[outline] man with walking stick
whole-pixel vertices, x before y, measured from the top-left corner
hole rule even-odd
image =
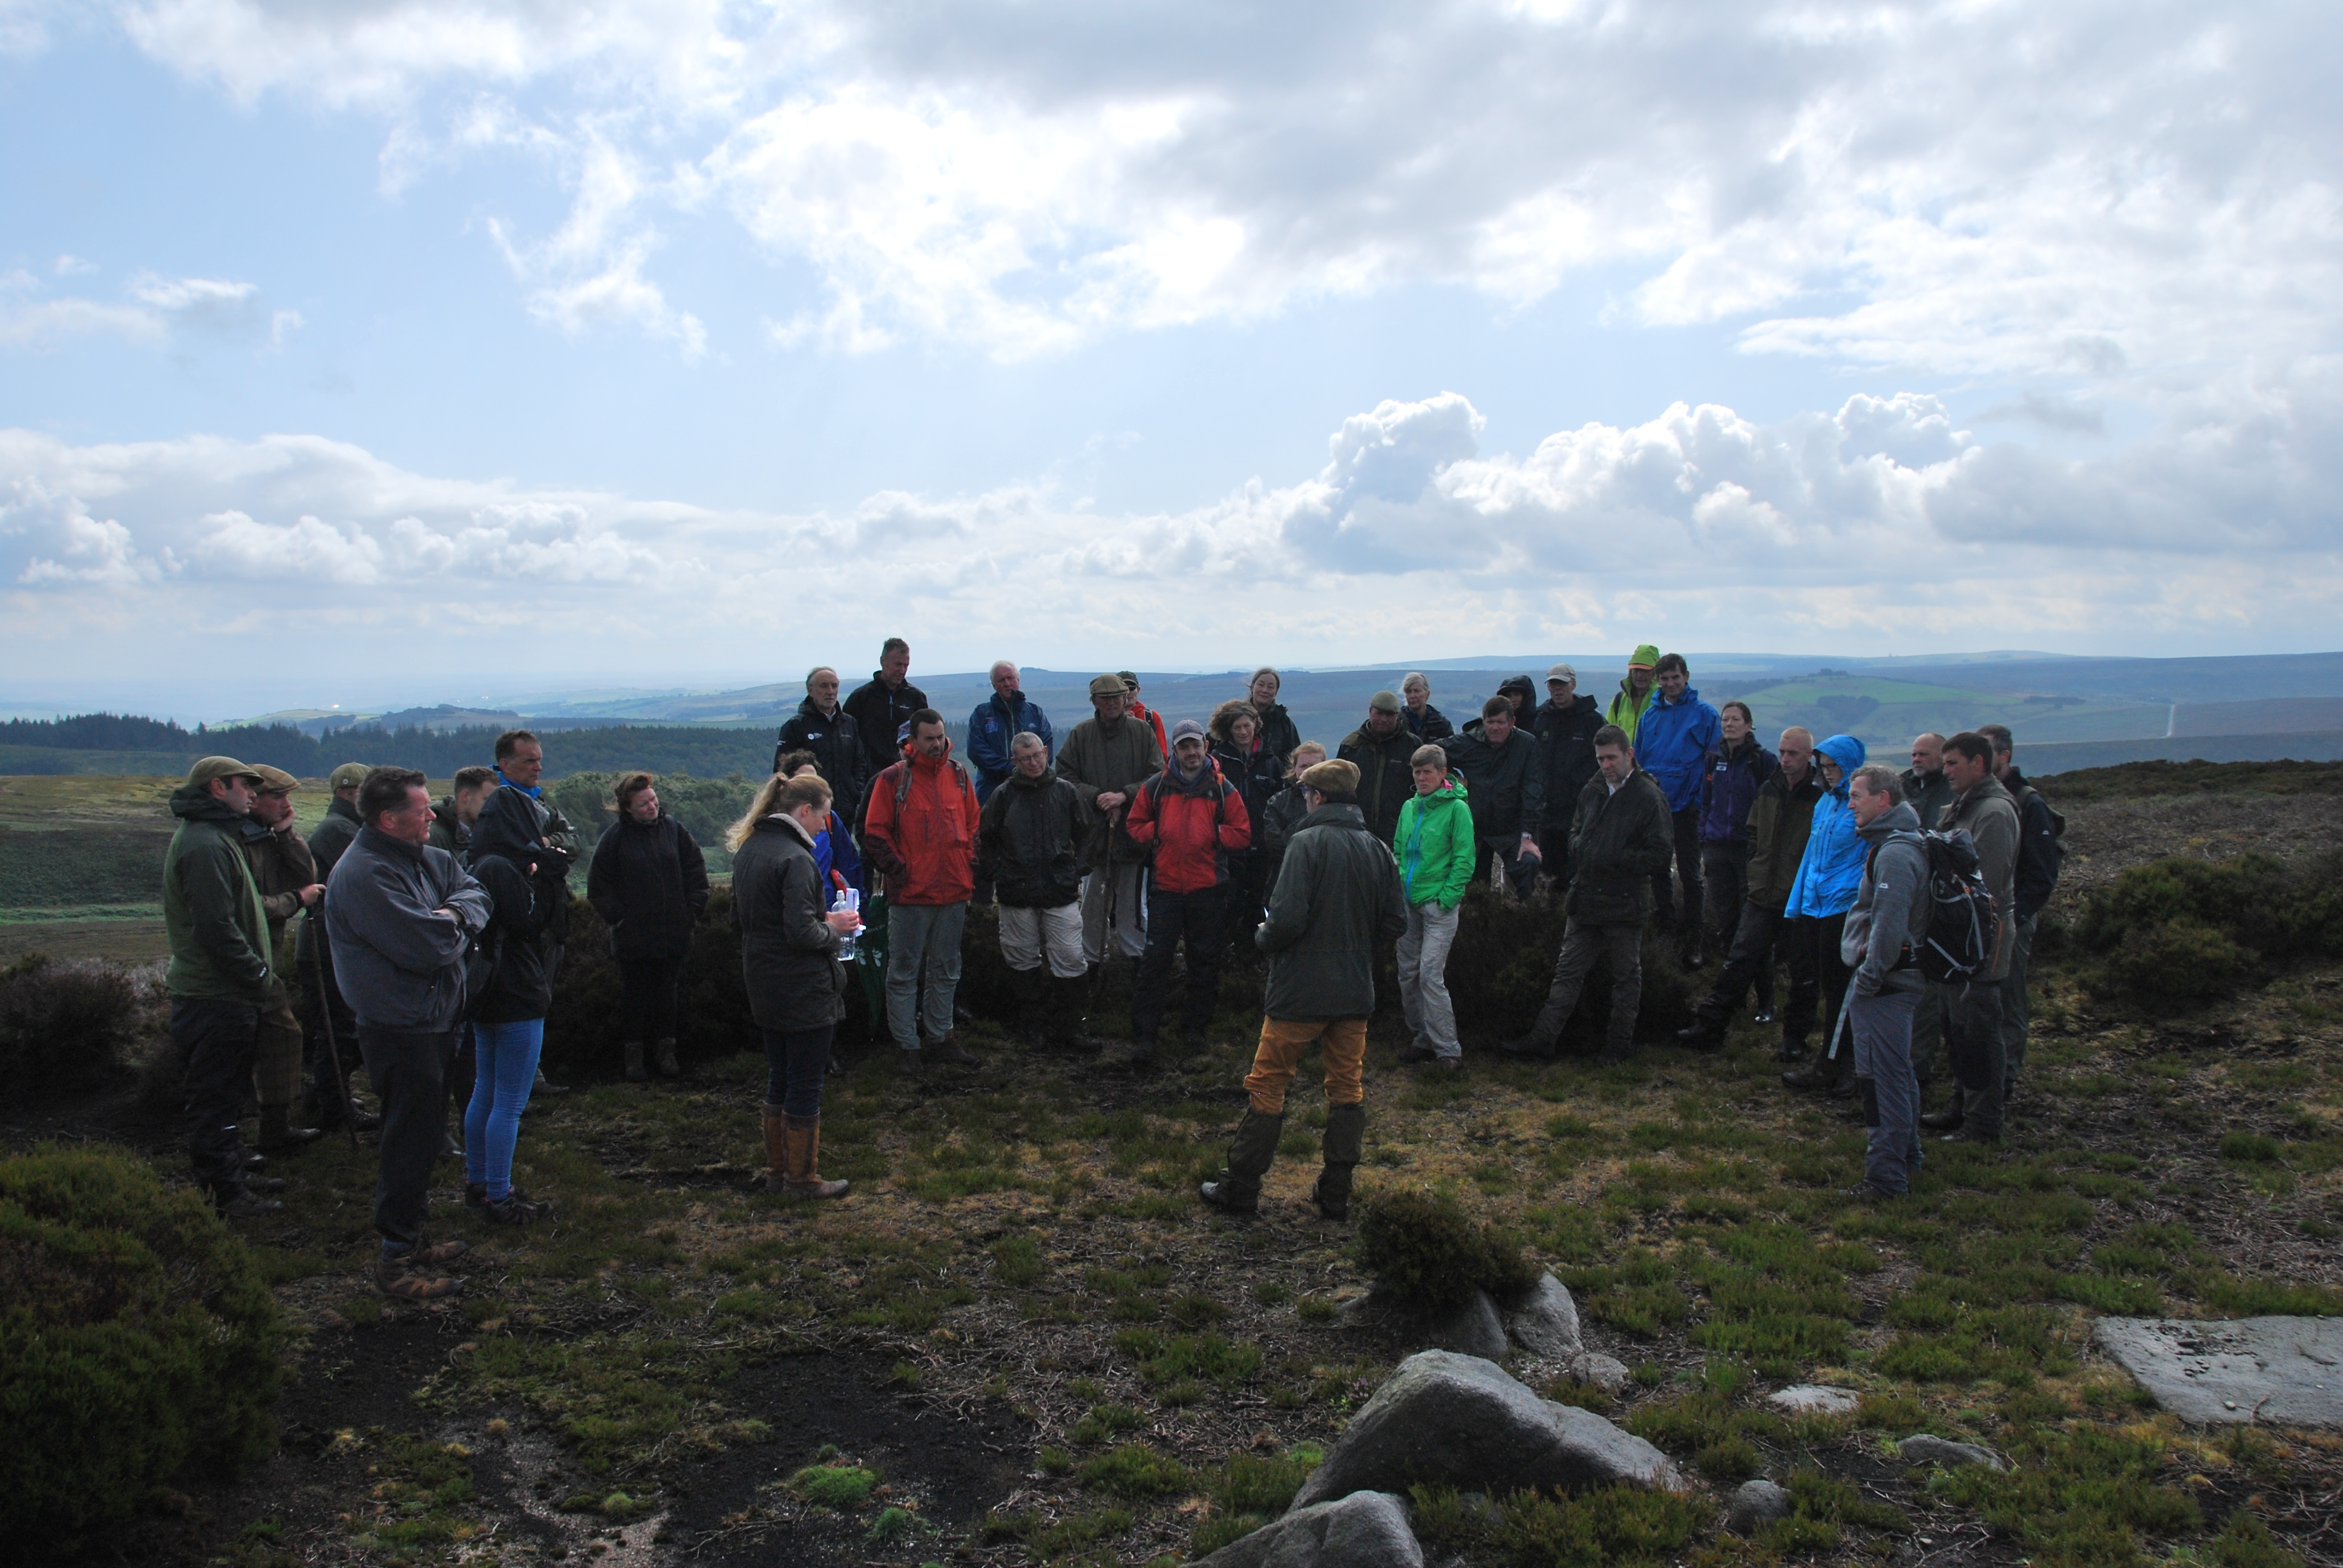
[[[1126,822],[1130,796],[1139,784],[1163,769],[1164,759],[1151,726],[1128,716],[1129,690],[1118,674],[1101,674],[1090,683],[1093,717],[1076,725],[1061,748],[1057,760],[1058,775],[1073,784],[1108,830],[1091,835],[1084,849],[1083,940],[1085,960],[1094,966],[1093,988],[1102,982],[1111,932],[1124,957],[1137,962],[1144,951],[1141,878],[1146,851],[1130,839]]]

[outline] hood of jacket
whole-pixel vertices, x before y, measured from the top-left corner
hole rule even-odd
[[[471,830],[469,852],[474,859],[498,855],[523,866],[544,853],[541,843],[548,818],[544,808],[518,789],[505,788],[490,791]]]
[[[183,784],[173,790],[168,804],[174,816],[183,820],[210,822],[240,829],[247,819],[211,794],[206,784]]]
[[[1847,797],[1849,780],[1855,771],[1865,764],[1867,753],[1864,745],[1857,738],[1843,733],[1832,736],[1819,743],[1816,750],[1837,762],[1841,769],[1841,778],[1838,786],[1828,792],[1843,802]]]

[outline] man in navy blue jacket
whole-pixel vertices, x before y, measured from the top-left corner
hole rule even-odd
[[[1722,739],[1720,714],[1689,687],[1689,668],[1681,654],[1663,654],[1654,668],[1658,690],[1638,722],[1634,740],[1636,760],[1665,794],[1673,820],[1674,879],[1682,902],[1673,898],[1666,871],[1654,876],[1654,917],[1659,925],[1675,924],[1679,952],[1687,967],[1698,968],[1704,960],[1701,933],[1704,888],[1700,855],[1699,825],[1701,786],[1710,749]]]
[[[967,729],[968,760],[977,772],[976,789],[980,803],[990,799],[992,793],[1014,771],[1011,746],[1016,735],[1028,730],[1039,736],[1055,755],[1054,735],[1043,710],[1022,695],[1018,665],[1003,659],[992,665],[990,673],[994,696],[971,711]]]

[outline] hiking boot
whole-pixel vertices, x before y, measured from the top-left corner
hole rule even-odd
[[[644,1045],[640,1040],[628,1040],[623,1043],[624,1063],[624,1076],[628,1081],[639,1083],[648,1081],[649,1075],[646,1070]]]
[[[670,1078],[680,1076],[682,1070],[677,1053],[678,1041],[672,1037],[658,1040],[656,1050],[656,1067],[660,1075]]]
[[[1131,1045],[1131,1050],[1123,1064],[1129,1070],[1141,1071],[1151,1070],[1155,1060],[1155,1047],[1152,1038],[1134,1038]]]
[[[1932,1131],[1951,1131],[1959,1130],[1964,1125],[1965,1116],[1960,1104],[1956,1101],[1942,1110],[1921,1113],[1916,1120],[1919,1126]]]
[[[427,1302],[456,1294],[464,1288],[464,1279],[429,1273],[427,1261],[417,1251],[378,1260],[375,1271],[375,1284],[379,1292],[393,1299],[410,1302]]]
[[[1462,1070],[1463,1064],[1462,1055],[1434,1056],[1433,1065],[1436,1071],[1457,1071]]]
[[[924,1076],[925,1063],[925,1053],[916,1048],[898,1049],[895,1054],[899,1073],[904,1077],[918,1078]]]
[[[1815,1061],[1795,1070],[1783,1072],[1779,1078],[1784,1088],[1797,1091],[1811,1091],[1823,1089],[1830,1085],[1835,1078],[1828,1061]]]
[[[1696,1023],[1675,1031],[1674,1038],[1678,1045],[1694,1050],[1713,1050],[1722,1045],[1725,1038],[1724,1031],[1704,1023]]]
[[[426,1243],[406,1255],[407,1261],[427,1265],[444,1264],[465,1255],[469,1251],[468,1242],[459,1240],[451,1240],[436,1243]]]
[[[1228,1213],[1250,1215],[1258,1212],[1258,1187],[1246,1191],[1235,1181],[1226,1178],[1217,1181],[1209,1181],[1200,1183],[1198,1191],[1201,1199],[1208,1204]]]
[[[290,1106],[282,1104],[263,1104],[260,1109],[260,1126],[255,1147],[264,1154],[294,1153],[324,1136],[323,1128],[291,1125]]]
[[[1772,1008],[1761,1006],[1752,1014],[1752,1022],[1760,1025],[1769,1024],[1777,1021],[1777,1015]]]
[[[1248,1108],[1232,1139],[1224,1177],[1200,1184],[1199,1196],[1203,1201],[1224,1211],[1247,1214],[1256,1212],[1262,1180],[1272,1162],[1285,1118],[1283,1112],[1263,1113]],[[1329,1137],[1333,1136],[1334,1118],[1330,1108]]]
[[[478,1211],[482,1217],[493,1223],[513,1226],[526,1226],[549,1215],[550,1205],[530,1201],[517,1188],[503,1200],[485,1199]]]
[[[1806,1060],[1807,1051],[1803,1042],[1792,1042],[1785,1040],[1775,1050],[1775,1060],[1786,1063],[1797,1063]]]
[[[540,1065],[536,1071],[531,1091],[532,1100],[539,1096],[560,1096],[570,1092],[570,1086],[558,1084],[548,1080]]]
[[[980,1065],[980,1059],[965,1048],[958,1040],[955,1030],[950,1030],[940,1040],[930,1043],[925,1049],[936,1060],[948,1065],[972,1067]]]
[[[1402,1051],[1399,1060],[1404,1065],[1418,1065],[1433,1060],[1437,1054],[1432,1047],[1422,1045],[1412,1045]]]
[[[278,1201],[256,1195],[244,1181],[216,1189],[211,1193],[215,1208],[222,1220],[232,1221],[252,1218],[281,1211],[285,1206]]]
[[[1840,1191],[1838,1195],[1844,1200],[1854,1202],[1865,1203],[1890,1201],[1901,1196],[1876,1186],[1866,1180]]]
[[[1552,1061],[1557,1054],[1554,1041],[1541,1040],[1534,1033],[1514,1039],[1502,1041],[1497,1048],[1503,1054],[1518,1059]]]

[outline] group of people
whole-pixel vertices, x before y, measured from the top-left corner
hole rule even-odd
[[[1632,1050],[1647,930],[1667,930],[1684,964],[1725,963],[1680,1041],[1713,1046],[1754,990],[1758,1022],[1780,1021],[1785,1086],[1861,1099],[1872,1135],[1863,1193],[1898,1194],[1920,1159],[1919,1129],[1995,1141],[2025,1052],[2026,962],[2035,922],[2056,880],[2061,821],[2017,770],[2006,729],[1918,738],[1906,772],[1869,763],[1860,740],[1792,728],[1764,748],[1745,703],[1703,703],[1683,658],[1644,646],[1606,708],[1555,664],[1538,705],[1527,677],[1510,678],[1461,730],[1434,707],[1422,674],[1378,694],[1334,753],[1300,737],[1269,668],[1203,721],[1151,713],[1128,670],[1090,682],[1091,713],[1060,739],[1004,660],[956,749],[947,722],[909,679],[909,645],[889,638],[871,680],[842,699],[835,669],[817,668],[779,739],[774,770],[728,836],[745,985],[769,1063],[763,1119],[769,1186],[809,1198],[845,1193],[819,1172],[821,1086],[844,1006],[844,957],[882,906],[884,1020],[903,1070],[974,1062],[954,1025],[966,910],[980,898],[998,905],[1000,944],[1032,1037],[1094,1048],[1086,1014],[1111,957],[1135,960],[1129,1061],[1151,1060],[1183,953],[1182,1035],[1192,1046],[1209,1028],[1227,955],[1267,960],[1263,1024],[1227,1171],[1200,1195],[1222,1209],[1251,1210],[1282,1135],[1286,1091],[1309,1048],[1322,1045],[1329,1115],[1313,1202],[1342,1218],[1363,1135],[1363,1054],[1378,949],[1395,947],[1409,1060],[1453,1071],[1464,1056],[1444,971],[1467,890],[1492,881],[1521,900],[1557,892],[1567,920],[1544,1010],[1504,1054],[1551,1057],[1597,960],[1614,982],[1599,1062]],[[460,1151],[467,1204],[495,1223],[528,1223],[548,1209],[511,1183],[519,1118],[544,1081],[538,1060],[567,930],[579,835],[544,795],[538,738],[512,730],[437,804],[418,771],[347,763],[333,772],[326,819],[305,843],[293,830],[292,777],[218,756],[199,761],[170,803],[179,821],[164,872],[173,1035],[185,1052],[187,1141],[197,1181],[230,1216],[275,1209],[267,1161],[366,1113],[346,1086],[351,1042],[379,1101],[378,1282],[387,1293],[424,1300],[461,1287],[437,1270],[465,1249],[424,1234],[431,1163]],[[638,771],[615,781],[616,820],[592,849],[586,896],[608,928],[622,982],[626,1076],[677,1073],[677,978],[710,889],[701,850]],[[1932,914],[1927,829],[1966,835],[1995,904],[1991,958],[1957,985],[1928,982],[1913,963]],[[1920,1111],[1940,1046],[1960,1092],[1945,1109]],[[289,984],[277,961],[288,921],[305,910]],[[261,1105],[256,1152],[246,1151],[238,1123],[250,1096]],[[445,1125],[451,1087],[464,1106],[460,1151]],[[312,1115],[297,1123],[307,1053]]]

